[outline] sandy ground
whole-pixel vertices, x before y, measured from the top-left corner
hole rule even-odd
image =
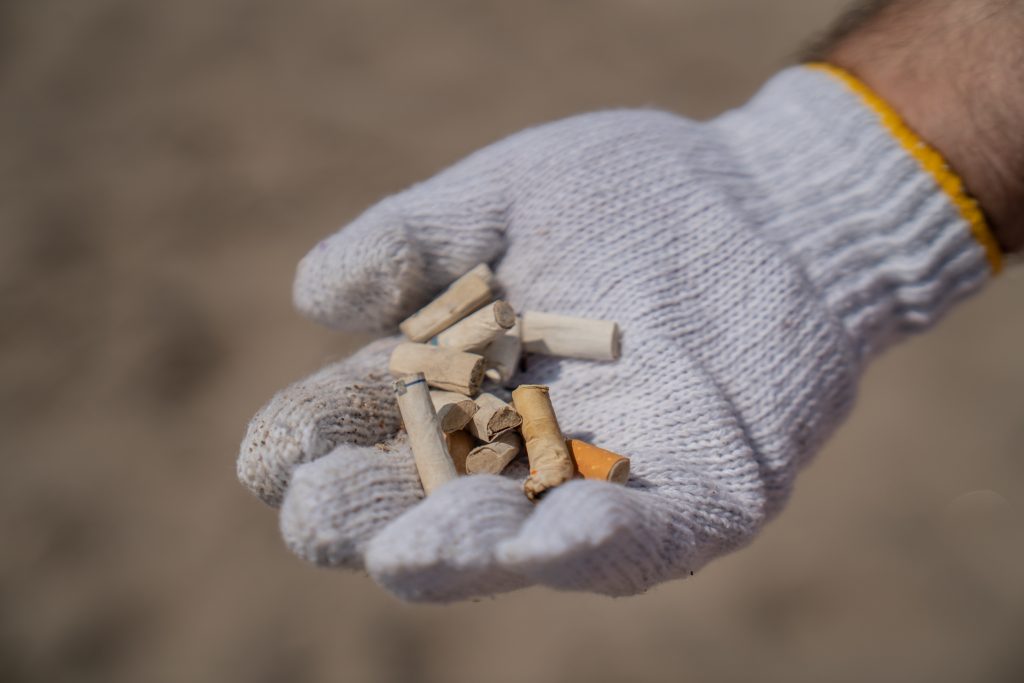
[[[361,575],[315,570],[292,557],[278,539],[275,515],[235,483],[234,458],[247,419],[273,391],[365,341],[327,333],[291,312],[290,281],[295,263],[309,246],[374,201],[502,135],[538,122],[602,106],[656,105],[703,118],[739,103],[837,12],[841,0],[624,0],[543,2],[182,0],[164,2],[27,0],[0,4],[0,511],[0,680],[6,681],[641,681],[1016,681],[1024,678],[1024,279],[1012,271],[926,336],[893,350],[867,374],[856,413],[801,479],[789,508],[750,548],[714,563],[693,578],[622,600],[535,590],[444,608],[401,605]]]

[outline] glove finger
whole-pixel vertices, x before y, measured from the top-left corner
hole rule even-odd
[[[451,481],[383,529],[368,545],[366,559],[367,570],[377,582],[402,599],[413,601],[447,602],[514,590],[525,586],[528,582],[522,576],[499,566],[493,551],[499,543],[515,535],[533,507],[523,494],[520,482],[494,475],[474,475]]]
[[[393,394],[392,379],[387,373],[387,357],[398,340],[384,339],[370,344],[349,358],[333,364],[277,393],[252,419],[242,442],[237,463],[238,479],[251,491],[272,507],[279,506],[295,466],[320,458],[342,443],[370,446],[392,437],[399,430],[400,420]]]
[[[342,445],[315,461],[297,466],[281,507],[280,526],[282,535],[289,548],[300,557],[319,566],[359,569],[363,567],[363,556],[367,543],[384,526],[421,500],[424,493],[405,437],[390,442],[386,447],[371,447],[348,444]]]
[[[574,480],[548,492],[516,536],[501,544],[497,552],[502,564],[543,584],[562,589],[591,590],[614,595],[638,593],[659,581],[689,574],[715,555],[746,542],[759,527],[764,517],[765,494],[758,461],[734,408],[700,366],[674,346],[651,336],[616,364],[594,366],[592,370],[567,365],[552,383],[552,397],[561,426],[569,434],[631,457],[631,477],[626,487],[599,481]],[[664,380],[641,383],[638,378],[653,376]]]
[[[299,263],[293,289],[294,305],[307,316],[330,327],[352,331],[386,332],[429,300],[452,281],[481,262],[490,262],[502,254],[508,208],[500,166],[492,160],[497,157],[483,150],[433,178],[378,203],[340,231],[320,242]]]
[[[516,536],[501,544],[496,553],[504,566],[539,583],[563,590],[587,590],[614,596],[637,594],[660,582],[687,575],[704,565],[709,559],[748,540],[761,520],[744,505],[743,501],[708,479],[693,475],[678,477],[671,493],[663,488],[645,490],[596,481],[576,480],[553,490],[544,498]]]

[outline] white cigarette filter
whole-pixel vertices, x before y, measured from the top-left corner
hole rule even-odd
[[[455,466],[447,450],[444,436],[442,432],[429,394],[428,387],[423,372],[402,377],[393,384],[400,412],[408,435],[415,462],[425,493],[429,495],[438,487],[458,476]]]
[[[479,408],[478,404],[468,396],[455,392],[439,390],[430,390],[430,396],[435,409],[443,432],[447,434],[463,429],[470,421]]]
[[[483,473],[500,474],[507,466],[520,452],[522,445],[522,441],[517,431],[508,431],[495,438],[492,442],[479,445],[469,451],[464,462],[464,467],[467,474],[479,474]]]
[[[467,458],[477,444],[476,440],[468,433],[462,430],[445,434],[446,445],[457,473],[461,476],[467,473]]]
[[[530,474],[522,486],[528,498],[535,499],[545,491],[561,484],[573,477],[575,468],[554,413],[547,385],[521,385],[512,392],[513,403],[523,420],[521,429],[530,465]]]
[[[617,359],[620,355],[619,326],[613,321],[573,317],[532,311],[525,311],[522,315],[522,342],[525,352],[564,357],[604,361]]]
[[[513,407],[492,394],[488,393],[482,393],[475,400],[479,408],[465,429],[478,439],[485,442],[491,442],[499,435],[519,427],[522,423],[522,418]]]
[[[413,342],[425,342],[489,301],[492,297],[491,284],[494,276],[487,264],[480,264],[455,281],[440,295],[425,307],[402,322],[398,328]]]
[[[506,384],[510,382],[518,369],[522,353],[521,327],[521,320],[517,318],[516,323],[510,328],[493,340],[483,352],[486,367],[485,376],[495,382]]]
[[[478,392],[483,379],[484,361],[482,356],[451,349],[419,343],[406,342],[397,345],[390,356],[389,369],[394,376],[401,376],[421,372],[430,386],[440,389],[472,396]]]
[[[514,325],[516,321],[515,313],[510,305],[506,302],[500,300],[487,305],[443,331],[437,337],[437,344],[443,347],[452,348],[464,351],[481,352],[496,338]]]

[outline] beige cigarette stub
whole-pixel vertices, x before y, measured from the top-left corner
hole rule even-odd
[[[628,480],[630,469],[630,460],[623,456],[576,439],[567,439],[566,443],[577,470],[583,478],[601,480],[622,484]]]
[[[437,335],[437,342],[439,346],[466,351],[481,352],[497,337],[515,324],[516,318],[512,307],[506,302],[500,300],[487,305]]]
[[[390,358],[389,369],[393,375],[398,376],[422,372],[430,386],[471,396],[478,392],[483,378],[484,360],[480,355],[418,343],[406,342],[396,346]]]
[[[522,342],[525,352],[564,357],[604,361],[617,359],[620,354],[619,326],[613,321],[582,318],[530,311],[525,311],[522,316]]]
[[[469,397],[463,394],[435,389],[430,391],[430,396],[435,409],[443,432],[447,434],[463,429],[470,421],[479,408],[478,404]]]
[[[521,322],[517,317],[516,323],[509,329],[494,339],[483,352],[487,369],[484,374],[493,381],[505,384],[511,381],[518,368],[522,353]]]
[[[548,386],[539,385],[521,385],[512,392],[513,404],[523,419],[521,428],[530,465],[530,474],[524,484],[524,490],[528,498],[534,499],[546,490],[559,485],[572,478],[574,473],[574,465],[556,419],[550,399]]]
[[[499,435],[515,428],[522,424],[522,418],[513,407],[492,394],[488,393],[482,393],[475,399],[479,407],[466,429],[478,439],[485,442],[491,442]]]
[[[460,430],[445,435],[446,444],[456,470],[459,475],[464,475],[468,473],[467,466],[467,460],[469,455],[477,444],[476,440],[468,433]]]
[[[415,462],[425,493],[428,495],[439,486],[457,477],[456,468],[447,450],[445,440],[438,421],[423,373],[418,373],[402,377],[393,384],[399,408],[409,439]]]
[[[480,264],[451,284],[448,289],[426,306],[400,324],[400,330],[413,342],[425,342],[492,299],[491,283],[494,275],[486,264]]]
[[[518,433],[514,431],[509,431],[495,438],[492,442],[479,445],[472,449],[467,455],[465,462],[465,469],[467,474],[479,474],[483,473],[500,474],[505,468],[521,451],[522,441]]]

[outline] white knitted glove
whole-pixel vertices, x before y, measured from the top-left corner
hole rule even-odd
[[[849,87],[823,71],[800,67],[779,73],[748,105],[703,124],[656,111],[614,111],[580,116],[523,132],[483,149],[430,180],[384,200],[316,247],[298,266],[294,301],[306,315],[338,329],[394,332],[397,323],[478,262],[491,262],[513,308],[616,320],[623,331],[622,358],[613,364],[533,356],[517,383],[547,383],[563,430],[632,458],[632,475],[627,486],[578,479],[548,492],[536,505],[524,498],[521,466],[504,476],[470,476],[448,483],[424,501],[409,449],[396,435],[399,423],[386,362],[396,338],[384,339],[277,394],[251,422],[237,465],[240,480],[270,505],[280,505],[284,540],[300,556],[322,565],[367,569],[378,582],[405,599],[448,601],[533,585],[625,595],[692,572],[716,556],[745,545],[785,502],[795,476],[848,411],[864,360],[899,336],[925,327],[990,276],[986,255],[952,201]]]

